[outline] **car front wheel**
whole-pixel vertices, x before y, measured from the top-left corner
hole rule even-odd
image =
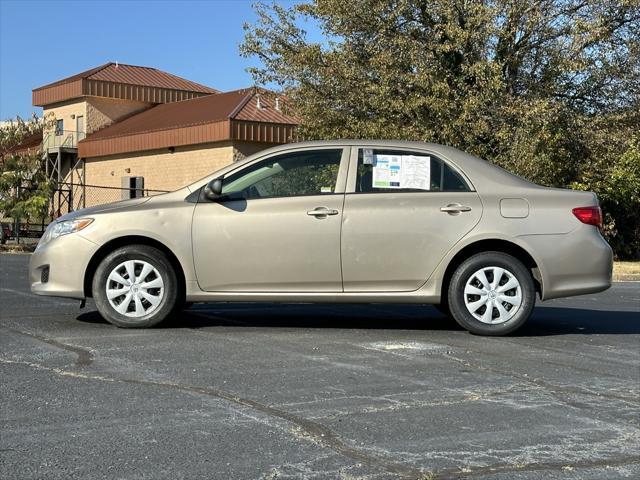
[[[499,252],[485,252],[473,256],[464,261],[455,271],[449,284],[448,303],[453,318],[464,328],[473,333],[483,335],[505,335],[518,329],[528,320],[535,304],[535,287],[531,273],[519,260],[510,255]]]
[[[108,321],[116,326],[128,328],[142,328],[157,325],[171,315],[178,304],[178,282],[174,269],[165,254],[157,248],[145,245],[134,245],[118,248],[102,260],[95,273],[92,285],[92,293],[99,313]]]

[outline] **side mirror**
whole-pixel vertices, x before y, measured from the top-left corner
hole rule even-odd
[[[217,178],[210,181],[204,188],[203,193],[205,198],[210,201],[215,201],[221,196],[223,183],[222,178]]]

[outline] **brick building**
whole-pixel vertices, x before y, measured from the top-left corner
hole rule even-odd
[[[241,158],[273,145],[295,140],[296,118],[283,111],[283,99],[267,91],[253,88],[222,92],[153,68],[109,63],[33,90],[33,105],[42,107],[52,124],[43,134],[42,145],[48,172],[58,185],[58,198],[54,200],[55,209],[60,213],[83,207],[146,193],[150,190],[174,190]]]

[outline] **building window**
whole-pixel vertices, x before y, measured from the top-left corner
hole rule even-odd
[[[55,131],[55,135],[57,135],[58,136],[63,134],[64,128],[64,123],[62,119],[57,119],[56,122]]]
[[[129,177],[122,177],[122,199],[127,199],[143,197],[144,195],[144,177],[140,176],[133,176]]]

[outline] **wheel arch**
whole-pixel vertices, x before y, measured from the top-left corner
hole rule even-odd
[[[538,263],[530,253],[522,246],[507,240],[495,238],[489,238],[475,241],[463,247],[452,257],[447,266],[444,274],[441,289],[441,295],[445,295],[448,290],[450,281],[455,271],[462,262],[468,258],[476,254],[489,251],[494,251],[508,254],[516,258],[524,264],[526,268],[530,271],[538,294],[542,299],[543,291],[543,283],[542,276]]]
[[[167,257],[171,263],[175,271],[180,289],[179,295],[184,298],[186,290],[186,283],[184,270],[180,262],[173,252],[165,245],[161,242],[152,238],[138,235],[129,235],[115,238],[106,243],[96,251],[89,262],[85,271],[83,285],[84,293],[85,297],[92,297],[92,281],[99,264],[105,257],[118,248],[130,245],[145,245],[154,247],[162,251]]]

